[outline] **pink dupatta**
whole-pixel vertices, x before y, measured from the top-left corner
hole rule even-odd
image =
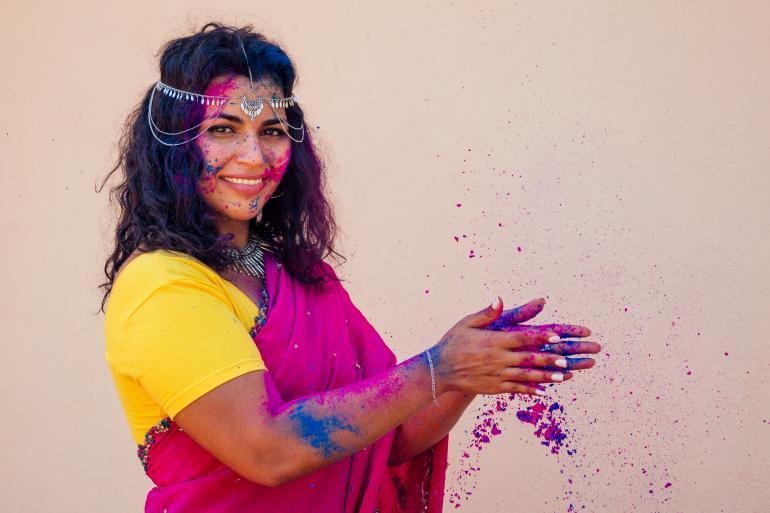
[[[391,513],[439,513],[442,509],[447,457],[447,437],[430,449],[398,467],[388,467],[387,462],[394,436],[395,429],[364,450],[309,475],[278,487],[265,487],[242,478],[204,450],[172,421],[167,431],[157,434],[148,454],[147,473],[156,486],[147,494],[145,513],[233,512],[246,513],[276,512]],[[269,253],[265,253],[266,283],[269,299],[267,322],[254,338],[268,369],[265,380],[270,407],[274,409],[297,398],[348,385],[389,369],[396,364],[396,359],[376,331],[353,304],[344,288],[334,279],[324,293],[292,279]],[[334,275],[333,269],[324,263],[327,273]]]

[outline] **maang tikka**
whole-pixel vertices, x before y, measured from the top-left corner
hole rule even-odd
[[[217,96],[207,95],[186,91],[173,87],[158,80],[152,90],[148,103],[148,123],[152,134],[159,143],[168,146],[177,146],[185,144],[200,137],[204,132],[199,133],[181,142],[170,143],[161,139],[157,134],[168,136],[180,136],[197,129],[204,123],[220,115],[226,103],[232,100],[240,101],[241,110],[253,121],[263,110],[265,102],[272,110],[280,124],[284,127],[289,138],[298,143],[303,142],[305,133],[304,122],[298,127],[293,126],[280,117],[276,109],[294,106],[297,101],[296,95],[284,98],[269,97],[269,98],[256,95],[254,81],[243,42],[240,43],[249,75],[250,87],[249,93],[241,96]],[[196,125],[178,132],[167,132],[160,129],[153,119],[152,112],[153,99],[156,91],[173,99],[198,103],[206,106],[213,105],[221,107],[209,117]],[[293,136],[290,129],[301,131],[301,137],[298,139]]]

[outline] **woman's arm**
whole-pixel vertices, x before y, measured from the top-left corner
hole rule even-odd
[[[271,412],[268,407],[265,371],[251,372],[223,384],[184,408],[174,419],[193,439],[218,459],[247,479],[269,486],[276,486],[310,473],[367,447],[414,414],[431,400],[430,374],[421,357],[415,357],[380,375],[345,387],[298,399],[284,405],[277,411]]]
[[[273,412],[269,410],[265,382],[265,371],[252,372],[227,382],[188,405],[174,418],[180,427],[211,454],[245,478],[266,485],[275,486],[301,477],[363,449],[406,421],[432,402],[430,372],[423,353],[381,374],[349,386],[294,400]],[[431,350],[439,394],[454,391],[469,393],[534,393],[537,383],[554,381],[552,372],[518,368],[521,353],[511,350],[521,346],[544,343],[555,335],[553,331],[537,330],[498,332],[480,329],[500,317],[500,303],[459,321]],[[539,353],[536,365],[552,365],[559,356]]]

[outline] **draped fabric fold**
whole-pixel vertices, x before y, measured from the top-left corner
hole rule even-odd
[[[146,513],[228,512],[255,513],[266,512],[421,513],[436,513],[442,510],[447,447],[447,437],[432,448],[397,467],[388,467],[387,462],[394,436],[395,429],[364,450],[304,477],[277,487],[262,486],[241,477],[210,455],[172,421],[168,430],[157,434],[148,456],[147,474],[156,486],[149,492],[145,506]],[[266,323],[253,337],[268,369],[265,378],[270,408],[274,410],[297,398],[345,386],[385,371],[396,364],[396,359],[376,331],[351,301],[348,294],[339,282],[329,279],[325,292],[293,280],[270,253],[265,253],[266,284],[269,300]],[[331,267],[324,263],[326,273],[335,274]]]

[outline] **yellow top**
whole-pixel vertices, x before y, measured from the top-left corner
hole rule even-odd
[[[245,373],[266,368],[257,348],[249,333],[259,312],[258,307],[237,288],[200,262],[184,254],[165,251],[155,251],[137,256],[122,269],[111,291],[105,315],[106,358],[133,437],[138,445],[144,444],[144,434],[166,417],[174,418],[178,412],[195,400],[220,385]]]

